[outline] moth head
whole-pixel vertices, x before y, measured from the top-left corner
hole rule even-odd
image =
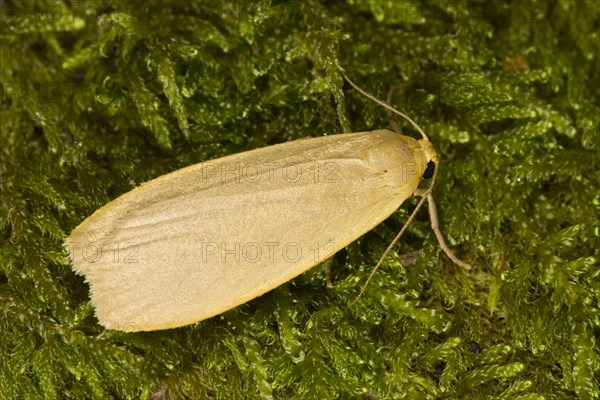
[[[423,179],[428,179],[432,178],[435,170],[436,165],[437,164],[432,161],[428,161],[427,167],[422,176]]]
[[[427,139],[420,139],[418,141],[420,145],[424,155],[427,162],[427,167],[424,172],[422,176],[423,178],[428,179],[432,177],[439,161],[438,155],[433,146],[431,142]]]

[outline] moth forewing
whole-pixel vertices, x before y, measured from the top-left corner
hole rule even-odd
[[[298,140],[241,153],[190,166],[147,182],[102,207],[77,227],[65,242],[77,272],[85,276],[90,285],[92,299],[99,322],[107,328],[129,331],[157,330],[182,326],[211,317],[257,297],[291,279],[329,257],[383,221],[414,193],[431,156],[424,142],[386,130],[377,130]]]

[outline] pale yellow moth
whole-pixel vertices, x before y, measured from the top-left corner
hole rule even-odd
[[[228,156],[187,167],[146,182],[105,205],[75,228],[65,242],[76,272],[85,276],[91,290],[91,298],[99,321],[105,328],[127,331],[146,331],[179,327],[209,318],[246,302],[271,290],[328,258],[386,219],[411,195],[420,194],[429,199],[432,224],[443,248],[454,261],[467,268],[448,251],[438,230],[430,192],[418,189],[419,182],[430,161],[437,162],[437,155],[424,133],[409,119],[424,137],[419,140],[386,130],[341,134],[297,140]]]

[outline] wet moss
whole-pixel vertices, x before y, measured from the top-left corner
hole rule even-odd
[[[600,274],[597,260],[600,247],[600,127],[599,4],[596,0],[518,1],[208,1],[65,1],[5,0],[0,3],[1,119],[0,250],[0,393],[7,398],[146,398],[168,392],[172,398],[395,398],[594,399],[599,397]],[[71,229],[103,204],[147,180],[200,161],[302,137],[388,127],[385,111],[343,83],[341,68],[370,93],[384,99],[391,86],[400,85],[392,103],[415,119],[428,133],[441,156],[440,174],[435,191],[443,231],[461,258],[475,265],[469,274],[457,268],[441,252],[423,212],[357,304],[346,310],[377,260],[416,203],[409,201],[390,219],[347,248],[334,263],[334,288],[326,291],[322,264],[258,299],[210,320],[176,330],[128,334],[102,329],[95,320],[83,279],[73,273],[61,243]],[[399,255],[417,250],[422,254],[411,266],[402,267]]]

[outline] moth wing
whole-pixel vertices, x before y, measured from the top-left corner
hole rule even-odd
[[[252,299],[295,277],[349,244],[387,218],[416,188],[426,164],[416,140],[384,130],[298,140],[221,158],[182,169],[145,183],[104,206],[75,229],[66,241],[76,271],[84,275],[90,284],[92,301],[101,324],[112,329],[135,331],[163,329],[181,326],[211,317]]]

